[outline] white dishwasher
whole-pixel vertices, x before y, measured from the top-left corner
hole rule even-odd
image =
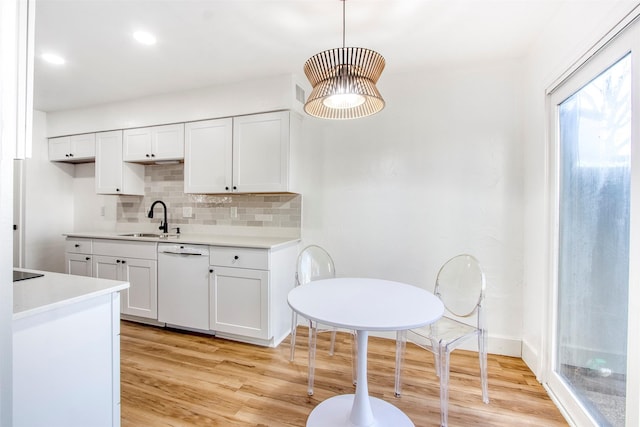
[[[160,243],[158,247],[158,320],[172,326],[201,330],[209,330],[209,247],[202,245],[188,245],[182,244]]]

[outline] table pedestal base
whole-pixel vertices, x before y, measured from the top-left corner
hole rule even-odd
[[[336,427],[354,427],[349,418],[351,413],[355,394],[349,394],[336,396],[328,399],[316,406],[307,419],[306,427],[325,427],[329,426]],[[393,405],[387,402],[377,398],[369,397],[375,422],[368,427],[414,427],[413,422],[399,409]]]

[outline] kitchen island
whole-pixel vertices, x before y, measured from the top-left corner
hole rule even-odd
[[[13,425],[17,427],[42,425],[87,426],[120,426],[120,292],[130,287],[128,282],[93,278],[49,272],[19,269],[18,271],[42,274],[42,276],[14,282],[13,347]]]

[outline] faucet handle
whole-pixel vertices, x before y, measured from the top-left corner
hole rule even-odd
[[[173,227],[170,229],[174,230],[174,229],[176,230],[176,234],[180,234],[180,227]]]

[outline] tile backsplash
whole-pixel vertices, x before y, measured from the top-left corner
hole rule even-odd
[[[301,194],[262,194],[254,195],[238,194],[206,195],[184,193],[184,164],[164,165],[146,165],[145,170],[145,196],[119,196],[117,204],[117,222],[122,223],[146,223],[150,221],[147,216],[151,204],[157,200],[161,200],[167,205],[168,221],[171,227],[184,225],[209,226],[265,227],[274,228],[301,229]],[[159,221],[163,215],[161,206],[155,205],[153,221]],[[184,217],[184,208],[190,209],[192,217]]]

